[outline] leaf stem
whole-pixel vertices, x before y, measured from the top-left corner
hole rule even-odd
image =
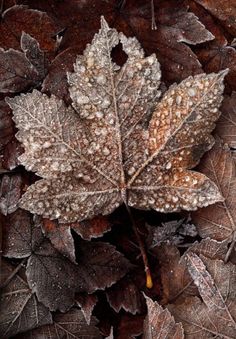
[[[129,206],[127,204],[126,207],[127,211],[129,215],[129,216],[132,226],[132,228],[137,239],[139,246],[140,251],[142,256],[142,259],[144,264],[146,276],[146,287],[150,289],[153,287],[153,283],[151,273],[149,266],[147,254],[142,240],[136,225],[133,215]]]

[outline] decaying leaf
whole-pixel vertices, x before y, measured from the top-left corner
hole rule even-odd
[[[94,294],[89,294],[81,293],[76,295],[76,304],[81,307],[81,310],[88,325],[89,325],[91,320],[92,312],[98,300],[97,296]]]
[[[201,173],[190,171],[198,162],[203,153],[213,145],[213,138],[210,134],[219,115],[219,108],[222,98],[224,72],[207,75],[203,74],[188,78],[178,85],[173,85],[164,95],[161,101],[156,103],[161,94],[158,90],[160,75],[159,64],[154,54],[146,58],[136,38],[128,38],[114,29],[109,28],[103,17],[100,30],[82,56],[78,56],[74,68],[74,73],[69,73],[68,78],[70,95],[73,102],[72,106],[66,107],[61,100],[52,95],[50,98],[34,89],[33,93],[6,99],[14,113],[14,118],[19,131],[16,137],[24,144],[25,152],[20,158],[21,163],[29,170],[34,171],[43,178],[30,187],[21,200],[21,207],[51,219],[57,218],[62,222],[71,222],[92,217],[98,213],[106,214],[110,213],[123,202],[131,206],[142,209],[153,209],[163,212],[173,212],[181,209],[192,210],[211,204],[222,199],[216,185]],[[128,58],[121,69],[111,60],[111,51],[120,41]]]
[[[149,297],[146,297],[147,306],[148,310],[147,316],[144,323],[144,332],[143,339],[160,339],[164,338],[169,339],[183,339],[184,337],[183,328],[181,323],[175,323],[174,317],[170,313],[167,309],[163,309],[157,302],[153,302]]]
[[[39,46],[38,42],[28,34],[23,32],[21,38],[21,48],[23,52],[16,50],[12,49],[6,50],[0,49],[0,92],[5,93],[14,93],[18,92],[37,86],[40,82],[45,76],[47,67],[47,59],[42,51]]]
[[[23,210],[16,210],[3,225],[4,229],[3,255],[9,258],[28,258],[26,272],[27,280],[32,291],[36,293],[38,300],[48,307],[53,311],[58,309],[63,312],[69,309],[74,303],[74,296],[76,292],[83,292],[92,293],[97,290],[109,287],[125,275],[131,266],[127,260],[112,245],[101,242],[89,242],[81,240],[78,245],[78,257],[77,264],[73,263],[54,248],[49,241],[43,235],[41,229],[41,221],[39,217],[32,218],[29,213]]]
[[[185,338],[193,339],[201,337],[202,338],[212,338],[212,336],[223,338],[235,338],[236,330],[236,301],[235,297],[236,275],[236,266],[230,263],[225,264],[222,260],[212,260],[203,256],[199,257],[193,253],[188,253],[187,258],[189,271],[198,289],[203,301],[197,297],[190,297],[185,299],[182,303],[169,305],[169,309],[177,321],[181,321],[183,325],[185,333]]]
[[[232,96],[226,96],[222,104],[222,115],[221,115],[216,127],[216,132],[223,140],[226,143],[231,147],[236,148],[236,92],[232,92]]]
[[[8,338],[18,333],[26,331],[43,325],[52,323],[51,315],[48,309],[42,304],[38,302],[35,296],[30,289],[26,281],[19,275],[15,275],[1,291],[0,302],[0,338]],[[14,269],[14,267],[4,261],[3,260],[2,266],[1,279],[1,283],[4,283],[9,277]]]
[[[108,301],[110,305],[117,313],[123,308],[126,312],[130,312],[132,314],[140,313],[142,308],[142,302],[143,298],[141,292],[133,280],[129,277],[125,277],[122,279],[108,290],[107,289],[106,296]]]
[[[4,174],[6,175],[3,175],[0,181],[0,210],[3,215],[6,215],[14,212],[17,208],[18,202],[21,195],[21,191],[23,184],[23,180],[21,175],[17,174],[10,175]]]
[[[156,226],[146,225],[148,231],[148,235],[146,240],[147,246],[151,249],[161,245],[161,244],[165,243],[169,245],[175,245],[177,246],[183,243],[186,236],[191,237],[196,237],[197,233],[196,226],[183,218],[178,220],[172,220],[161,224],[161,226]]]
[[[180,298],[182,299],[188,296],[196,295],[196,288],[194,285],[190,275],[189,274],[185,262],[181,261],[180,253],[176,246],[163,244],[163,245],[155,249],[160,265],[161,277],[163,291],[162,294],[162,304],[171,303]]]
[[[212,206],[207,207],[193,213],[192,216],[193,220],[197,226],[199,233],[203,238],[208,237],[218,240],[225,240],[223,239],[233,240],[236,232],[236,219],[235,198],[236,180],[235,163],[229,148],[218,140],[212,150],[206,154],[199,167],[201,171],[216,183],[224,199],[225,200]]]
[[[43,326],[23,334],[16,337],[16,339],[62,339],[101,339],[102,337],[99,332],[99,330],[96,326],[98,320],[94,317],[92,317],[90,325],[86,324],[85,320],[81,311],[77,309],[73,308],[65,314],[55,314],[53,318],[53,323],[49,325]]]
[[[37,10],[31,9],[26,6],[20,5],[16,5],[9,8],[2,13],[2,20],[0,24],[1,35],[0,36],[0,47],[7,49],[11,48],[18,49],[20,48],[20,44],[21,36],[22,32],[26,32],[35,38],[39,43],[43,51],[53,52],[55,48],[55,41],[52,36],[58,31],[59,27],[54,21],[51,17],[50,17],[44,12]]]

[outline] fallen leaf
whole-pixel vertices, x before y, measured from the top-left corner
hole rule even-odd
[[[176,246],[171,245],[163,245],[155,249],[155,254],[157,255],[160,266],[162,287],[163,290],[162,295],[162,304],[173,303],[175,300],[184,299],[188,296],[196,295],[197,293],[196,287],[194,285],[190,276],[187,268],[185,262],[181,261],[180,253]]]
[[[148,248],[152,249],[164,243],[169,245],[173,245],[180,246],[183,242],[186,245],[185,237],[196,237],[197,233],[196,226],[185,219],[180,219],[178,220],[174,220],[168,221],[157,226],[146,225],[148,231],[148,235],[146,241]]]
[[[18,274],[13,276],[13,277],[5,287],[1,290],[0,307],[0,334],[1,338],[8,338],[13,336],[18,333],[24,332],[40,326],[52,323],[52,318],[48,309],[42,304],[38,302],[35,296],[30,289],[26,281]],[[14,267],[3,260],[2,265],[1,279],[2,277],[2,284],[9,278],[14,270]]]
[[[108,217],[99,215],[89,220],[85,220],[78,223],[71,223],[70,226],[72,229],[84,239],[86,240],[90,240],[93,238],[101,237],[103,234],[111,230],[111,223],[108,219]]]
[[[55,314],[53,317],[53,323],[50,325],[42,326],[29,332],[27,332],[22,335],[16,336],[15,339],[49,339],[76,339],[101,339],[102,337],[99,332],[99,330],[96,326],[98,320],[94,317],[92,317],[90,325],[86,324],[84,317],[81,311],[77,309],[73,308],[66,313],[62,314]]]
[[[89,294],[81,293],[76,295],[76,304],[80,307],[85,319],[87,324],[89,325],[90,323],[93,310],[98,301],[98,299],[96,295],[94,294]]]
[[[236,7],[235,2],[234,0],[230,0],[219,2],[216,7],[215,4],[214,0],[194,0],[202,6],[208,11],[215,17],[220,20],[224,27],[228,30],[230,34],[235,35],[236,35]]]
[[[0,26],[0,47],[7,49],[11,48],[18,49],[20,48],[20,43],[22,31],[29,34],[37,40],[44,51],[53,52],[55,48],[55,40],[52,38],[59,29],[59,26],[45,13],[41,11],[30,9],[26,6],[20,5],[15,5],[8,9],[2,13],[2,20]]]
[[[164,338],[169,339],[175,338],[176,339],[183,339],[184,337],[183,328],[181,323],[175,323],[174,318],[168,310],[169,309],[164,309],[156,302],[152,301],[152,299],[146,296],[146,300],[148,311],[147,316],[144,323],[144,332],[143,339],[155,339],[160,338],[160,339]]]
[[[226,96],[223,102],[221,107],[222,113],[216,126],[216,133],[221,137],[223,141],[233,148],[236,148],[236,92],[232,92],[231,96]]]
[[[53,94],[60,98],[65,100],[65,102],[69,103],[71,102],[69,92],[67,78],[67,72],[73,72],[73,65],[76,59],[78,52],[78,48],[69,48],[60,53],[56,57],[52,62],[48,70],[48,73],[43,82],[42,87],[42,91],[49,94]]]
[[[41,50],[37,41],[28,34],[23,32],[21,38],[21,48],[23,52],[17,50],[11,49],[6,50],[0,49],[0,92],[5,93],[13,93],[20,92],[33,87],[37,87],[45,76],[47,68],[47,59],[44,54]]]
[[[236,328],[235,296],[236,272],[235,265],[229,263],[225,264],[222,260],[212,260],[202,256],[200,258],[195,254],[188,253],[187,259],[189,271],[194,281],[198,288],[203,301],[197,297],[190,297],[185,299],[182,304],[169,305],[169,309],[177,321],[181,321],[184,328],[185,338],[189,338],[193,339],[201,337],[202,338],[212,338],[212,336],[216,336],[224,338],[235,338]]]
[[[75,72],[68,75],[70,95],[73,102],[73,107],[65,107],[62,101],[53,96],[49,98],[34,89],[33,93],[6,99],[14,113],[14,118],[19,129],[17,137],[24,144],[25,152],[20,158],[21,163],[29,170],[34,171],[45,179],[39,181],[32,185],[22,197],[20,205],[24,208],[52,219],[58,218],[60,222],[71,222],[93,217],[97,214],[109,214],[123,202],[131,206],[142,209],[154,209],[167,213],[182,209],[193,210],[213,203],[222,199],[215,184],[203,175],[189,170],[197,164],[202,154],[212,146],[213,138],[210,134],[219,115],[218,109],[222,99],[224,71],[218,74],[200,75],[188,78],[178,85],[173,85],[166,93],[157,105],[157,100],[160,95],[158,90],[160,75],[159,64],[154,54],[144,59],[143,51],[135,38],[128,39],[109,27],[102,17],[100,31],[95,36],[91,45],[87,46],[83,56],[78,57],[75,66]],[[129,58],[118,73],[119,67],[111,61],[110,50],[120,42]],[[153,108],[154,112],[147,130],[145,126],[150,119],[149,112]]]
[[[127,277],[124,277],[106,292],[106,296],[108,301],[110,305],[117,313],[123,308],[126,312],[130,312],[132,314],[140,313],[142,309],[142,303],[143,297],[142,299],[141,293],[139,289],[131,278]]]
[[[3,175],[0,181],[1,185],[0,186],[0,209],[1,213],[5,215],[9,214],[13,212],[17,209],[18,205],[18,202],[22,193],[22,188],[24,185],[22,176],[19,174],[14,174],[10,175],[7,174]]]
[[[206,154],[201,163],[199,169],[212,180],[216,183],[224,199],[224,201],[192,213],[192,218],[197,227],[200,236],[204,238],[209,237],[218,240],[223,240],[227,239],[230,240],[234,239],[236,228],[235,222],[236,218],[236,213],[234,201],[235,197],[236,182],[235,180],[236,176],[235,171],[235,164],[229,148],[218,140],[212,150]]]
[[[76,262],[75,254],[74,241],[72,236],[70,227],[65,224],[58,224],[58,222],[47,219],[43,219],[42,224],[42,228],[44,233],[50,240],[53,245],[60,253],[68,258],[73,262]]]
[[[135,339],[136,337],[141,335],[143,331],[143,315],[132,315],[124,314],[121,318],[118,327],[117,333],[115,333],[117,339],[124,339],[122,338],[129,339]]]
[[[3,255],[10,258],[28,258],[26,272],[27,280],[32,291],[36,293],[38,300],[48,307],[52,311],[59,310],[64,312],[70,308],[74,303],[74,297],[76,292],[83,292],[92,293],[97,290],[109,287],[124,276],[131,267],[127,259],[111,245],[101,242],[89,242],[81,240],[78,245],[78,257],[77,264],[74,264],[54,248],[51,244],[43,235],[41,229],[42,223],[39,217],[32,218],[28,212],[22,210],[17,210],[6,223],[3,223],[4,230]]]
[[[173,1],[168,4],[156,2],[155,9],[156,24],[157,30],[151,30],[150,9],[150,3],[136,2],[127,3],[123,9],[125,21],[129,27],[131,27],[133,33],[137,36],[145,50],[149,54],[155,52],[161,64],[165,78],[169,83],[178,82],[191,75],[201,73],[202,69],[201,65],[197,57],[188,45],[196,45],[214,39],[214,37],[204,26],[194,14],[188,11],[188,8]]]

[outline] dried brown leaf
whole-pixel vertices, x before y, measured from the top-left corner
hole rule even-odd
[[[117,251],[114,246],[101,242],[89,242],[81,240],[78,245],[78,257],[77,264],[74,264],[54,248],[51,244],[43,235],[41,229],[41,219],[37,217],[33,218],[28,212],[21,210],[16,210],[3,224],[4,228],[3,249],[3,255],[12,258],[28,258],[26,272],[28,282],[32,291],[36,293],[38,300],[48,307],[53,311],[58,309],[63,312],[70,308],[74,303],[74,296],[76,292],[84,292],[91,293],[99,289],[103,289],[109,287],[124,276],[131,266],[128,261],[122,254]]]
[[[200,236],[204,238],[209,237],[221,241],[226,239],[230,240],[234,239],[236,228],[235,219],[236,221],[235,196],[236,182],[235,163],[228,147],[219,141],[217,142],[210,152],[208,152],[202,161],[199,169],[212,180],[216,183],[224,199],[225,200],[214,205],[197,211],[192,214],[193,220],[197,226]]]
[[[18,49],[20,48],[20,44],[21,36],[22,32],[26,32],[36,39],[39,43],[43,51],[53,52],[55,48],[55,40],[52,38],[59,29],[54,20],[45,13],[41,11],[30,9],[26,6],[20,5],[16,5],[9,8],[4,12],[2,14],[2,20],[0,26],[1,35],[0,36],[0,44],[3,48],[7,49],[11,48]]]
[[[235,338],[236,330],[236,301],[235,297],[236,275],[236,266],[230,263],[225,264],[222,260],[213,260],[201,256],[201,259],[195,254],[188,253],[187,258],[189,271],[194,281],[198,288],[203,301],[202,301],[197,297],[190,297],[185,299],[181,304],[169,305],[169,308],[177,321],[181,321],[183,325],[185,333],[185,337],[193,339],[201,337],[202,338],[211,338],[214,336],[224,338]]]
[[[76,304],[81,307],[81,310],[88,325],[90,324],[92,313],[94,308],[97,303],[98,299],[96,295],[94,294],[89,294],[81,293],[76,295]]]
[[[235,35],[236,33],[236,5],[234,0],[221,1],[216,5],[215,1],[213,0],[194,0],[202,6],[214,16],[221,21],[230,34]]]
[[[130,312],[132,314],[140,313],[142,309],[142,302],[143,298],[141,294],[141,292],[132,279],[128,277],[124,277],[107,291],[106,294],[107,299],[110,305],[117,313],[123,308],[126,312]]]
[[[23,182],[22,176],[18,174],[9,175],[5,174],[7,175],[3,175],[0,181],[0,210],[2,214],[6,215],[12,213],[17,209],[19,200],[22,192]]]
[[[146,299],[148,311],[147,316],[144,323],[144,332],[143,339],[183,339],[184,337],[183,328],[181,323],[175,323],[174,317],[171,314],[167,309],[163,309],[158,303],[153,301],[148,297],[146,295]]]
[[[48,309],[42,304],[38,302],[35,296],[30,289],[26,281],[18,275],[15,275],[6,286],[1,290],[0,307],[0,338],[8,338],[18,333],[27,331],[29,330],[43,325],[52,323],[52,318]],[[1,276],[3,284],[14,271],[14,267],[3,260]]]
[[[180,254],[178,249],[174,246],[162,245],[154,251],[158,257],[159,263],[160,263],[161,277],[163,291],[162,296],[162,304],[171,303],[180,298],[183,299],[189,296],[196,295],[197,293],[196,289],[188,272],[185,262],[180,260]]]
[[[38,86],[40,82],[45,76],[48,65],[46,56],[45,56],[43,51],[41,50],[37,41],[28,34],[23,32],[21,38],[21,48],[23,52],[16,50],[12,49],[6,50],[0,49],[0,92],[5,93],[14,93],[23,91],[29,88]]]
[[[222,115],[221,115],[216,127],[216,132],[223,140],[226,143],[231,147],[236,148],[236,92],[232,92],[231,96],[226,96],[222,104],[221,111],[222,109]]]
[[[70,227],[65,224],[59,225],[57,221],[53,221],[48,219],[43,219],[42,223],[42,227],[44,234],[48,237],[55,248],[63,255],[64,255],[69,258],[72,262],[76,262],[75,254],[74,241],[72,236]]]
[[[200,75],[188,78],[178,85],[173,85],[164,95],[160,103],[156,104],[160,94],[158,90],[160,75],[159,64],[154,54],[144,59],[144,52],[135,38],[128,38],[109,27],[102,17],[100,30],[82,56],[78,56],[75,66],[75,72],[68,75],[70,95],[73,102],[73,107],[67,107],[54,96],[48,97],[37,91],[6,100],[14,111],[14,118],[19,129],[17,137],[24,145],[25,153],[20,157],[20,161],[28,170],[32,170],[44,178],[31,186],[21,199],[21,207],[51,219],[59,218],[60,222],[70,222],[92,217],[98,213],[106,214],[110,213],[123,202],[134,207],[144,209],[153,209],[163,212],[173,212],[181,209],[192,210],[211,204],[222,199],[215,184],[202,174],[188,170],[197,164],[202,154],[212,146],[213,139],[210,134],[219,115],[219,108],[222,98],[224,71],[218,74]],[[121,69],[111,60],[110,52],[120,41],[128,58]],[[154,113],[150,121],[150,113],[153,109]]]
[[[102,337],[99,332],[98,328],[96,327],[97,321],[96,317],[92,317],[90,325],[86,324],[84,317],[81,311],[77,309],[73,308],[64,314],[55,314],[53,318],[53,323],[50,325],[42,326],[29,332],[23,334],[15,337],[15,339],[49,339],[47,338],[54,339],[101,339]]]

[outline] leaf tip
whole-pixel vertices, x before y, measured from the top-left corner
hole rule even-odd
[[[104,16],[101,16],[100,23],[101,21],[101,29],[103,30],[107,30],[105,31],[109,30],[109,26]]]

